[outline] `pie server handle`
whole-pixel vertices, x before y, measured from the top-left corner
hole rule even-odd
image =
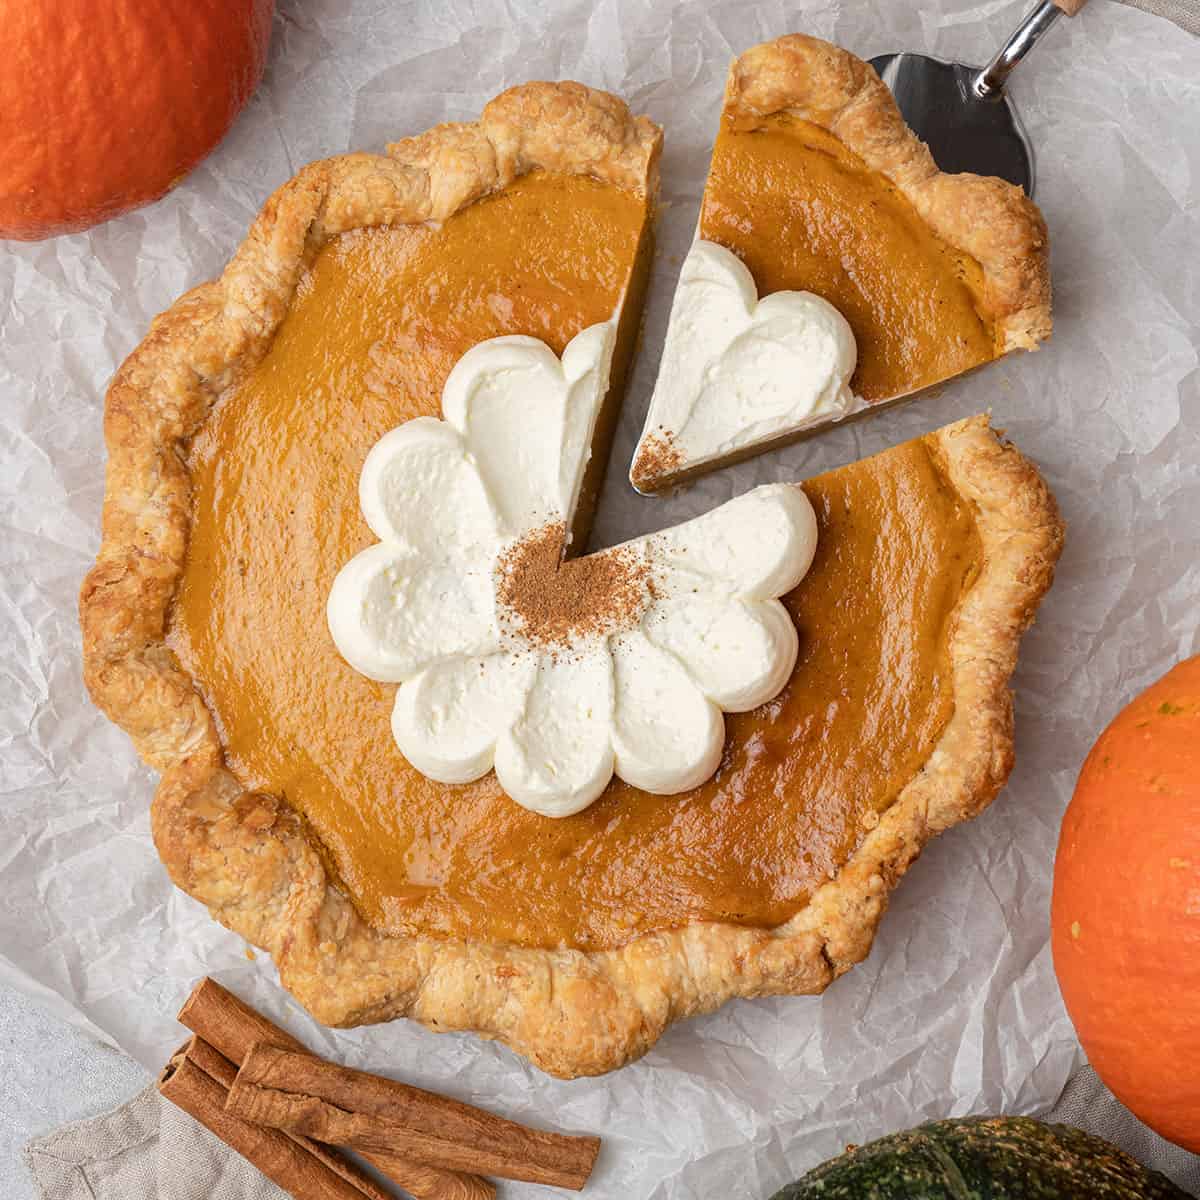
[[[1083,8],[1088,0],[1040,0],[1024,18],[990,62],[972,79],[971,88],[978,97],[985,99],[999,99],[1003,94],[1005,82],[1012,71],[1062,15],[1074,16]]]

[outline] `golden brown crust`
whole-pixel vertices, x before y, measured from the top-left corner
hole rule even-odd
[[[323,1022],[344,1026],[409,1016],[437,1030],[470,1030],[503,1040],[548,1072],[570,1076],[608,1071],[645,1052],[672,1021],[711,1009],[735,996],[817,992],[867,954],[889,890],[931,836],[986,806],[1012,764],[1008,686],[1019,637],[1049,583],[1063,534],[1054,503],[1034,468],[975,418],[929,436],[952,484],[977,507],[985,557],[983,573],[964,604],[952,648],[956,711],[923,773],[909,785],[833,881],[787,924],[773,931],[710,923],[641,937],[619,950],[591,953],[389,937],[370,928],[329,880],[298,816],[276,798],[246,793],[226,768],[213,718],[163,642],[168,607],[182,571],[191,516],[183,448],[218,394],[264,353],[305,265],[332,233],[363,224],[441,216],[552,156],[556,170],[582,169],[623,183],[652,176],[659,141],[652,125],[631,119],[618,102],[574,85],[538,84],[509,92],[484,111],[485,139],[470,127],[445,127],[395,146],[392,159],[358,155],[309,166],[271,198],[222,278],[192,291],[155,321],[147,338],[122,367],[109,391],[105,429],[110,454],[101,550],[81,592],[85,677],[96,702],[130,734],[143,758],[163,773],[151,814],[155,842],[175,884],[207,905],[215,918],[274,957],[284,984]],[[533,137],[514,128],[521,113],[559,124]],[[576,159],[563,146],[573,137],[582,148]]]
[[[891,94],[870,65],[835,45],[797,33],[754,47],[733,62],[726,87],[725,111],[739,127],[752,127],[774,113],[787,112],[827,129],[870,167],[888,177],[912,203],[923,220],[944,241],[974,258],[984,270],[983,311],[996,325],[999,350],[1034,349],[1051,332],[1051,296],[1048,261],[1048,234],[1041,213],[1021,189],[998,178],[939,172],[928,149],[906,125]]]

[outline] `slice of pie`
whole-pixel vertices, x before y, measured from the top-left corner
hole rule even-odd
[[[815,560],[781,610],[795,626],[796,666],[771,702],[729,717],[717,772],[683,794],[662,796],[616,779],[589,808],[555,820],[512,802],[490,772],[470,782],[437,782],[408,764],[391,737],[397,686],[361,675],[338,652],[325,620],[335,574],[376,539],[360,512],[357,484],[368,452],[388,430],[437,415],[443,384],[462,352],[497,334],[535,337],[558,356],[579,333],[617,318],[613,386],[627,360],[644,272],[658,132],[612,97],[573,85],[533,84],[503,94],[475,125],[443,126],[393,147],[387,157],[355,155],[309,166],[271,198],[224,274],[163,313],[112,383],[105,412],[109,462],[102,548],[81,594],[86,680],[94,696],[163,776],[151,814],[156,845],[174,880],[228,927],[274,956],[283,983],[323,1022],[345,1026],[409,1016],[436,1030],[470,1030],[504,1041],[547,1071],[566,1076],[605,1072],[643,1053],[671,1022],[741,996],[817,992],[867,954],[889,891],[931,836],[983,809],[1006,779],[1012,758],[1009,682],[1020,636],[1050,582],[1063,534],[1053,499],[1032,465],[977,417],[804,484],[819,528]],[[603,416],[591,432],[597,461],[608,437]]]
[[[1040,212],[1019,188],[997,178],[943,174],[902,118],[889,91],[869,65],[835,45],[793,34],[748,50],[732,63],[695,241],[681,271],[656,386],[630,472],[637,489],[651,492],[816,432],[834,422],[907,397],[1017,349],[1034,350],[1051,329],[1047,234]]]

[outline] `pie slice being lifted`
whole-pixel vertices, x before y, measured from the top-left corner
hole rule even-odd
[[[94,696],[163,776],[151,814],[156,845],[173,879],[227,926],[273,955],[283,983],[323,1022],[345,1026],[409,1016],[436,1030],[472,1030],[504,1041],[546,1070],[565,1076],[605,1072],[644,1052],[671,1022],[738,996],[817,992],[867,954],[889,891],[931,836],[983,809],[1006,779],[1012,757],[1009,683],[1019,640],[1051,578],[1063,534],[1053,500],[1033,467],[977,417],[804,484],[820,527],[815,560],[805,580],[783,600],[800,642],[794,671],[774,701],[729,718],[717,773],[682,795],[657,796],[616,778],[588,809],[554,820],[513,803],[490,773],[470,783],[436,783],[399,755],[390,725],[397,687],[360,675],[337,653],[324,614],[337,570],[375,539],[360,513],[356,486],[368,452],[389,429],[436,414],[449,370],[469,348],[497,335],[532,334],[559,356],[581,333],[616,318],[610,398],[629,357],[643,278],[659,134],[612,97],[570,84],[528,84],[493,100],[477,124],[439,127],[376,156],[352,155],[309,166],[271,198],[221,278],[193,290],[159,318],[112,382],[105,411],[109,463],[101,550],[81,594],[86,680]],[[593,465],[603,458],[611,400],[592,427]],[[563,485],[587,508],[588,478]]]
[[[1051,331],[1046,229],[1039,211],[1020,189],[998,178],[942,174],[900,114],[889,91],[869,65],[833,44],[792,34],[744,52],[731,66],[695,241],[681,269],[658,379],[630,472],[637,489],[652,492],[818,431],[848,415],[899,400],[1017,349],[1033,350]]]

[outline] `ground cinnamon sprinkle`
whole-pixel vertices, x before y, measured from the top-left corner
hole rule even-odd
[[[652,570],[645,556],[630,548],[614,548],[581,558],[561,560],[566,528],[562,522],[546,525],[526,535],[502,554],[497,566],[497,596],[513,628],[509,629],[538,644],[566,647],[583,638],[608,634],[636,625],[653,598]]]
[[[633,465],[633,481],[636,486],[653,489],[664,477],[673,474],[683,462],[683,455],[674,443],[672,435],[664,431],[652,434],[643,444]]]

